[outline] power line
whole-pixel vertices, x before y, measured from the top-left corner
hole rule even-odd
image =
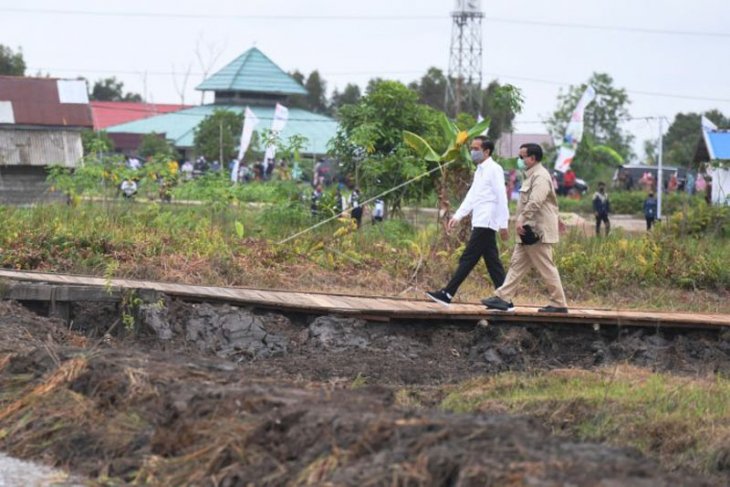
[[[145,75],[166,76],[184,75],[186,73],[181,72],[165,71],[137,71],[104,69],[98,70],[59,68],[60,69],[32,67],[27,69],[33,70],[53,72],[52,71],[81,73],[85,72],[96,73]],[[690,95],[640,90],[626,89],[627,93],[638,95],[693,100],[730,103],[730,98],[721,98]],[[498,78],[511,79],[515,80],[532,82],[557,86],[570,86],[574,84],[569,82],[553,80],[491,72],[485,72],[484,74]],[[323,77],[338,76],[358,76],[365,75],[370,76],[404,74],[423,74],[423,71],[417,71],[385,71],[337,72],[332,72],[322,71]],[[189,74],[202,75],[205,73],[191,73]]]
[[[57,9],[5,8],[0,8],[0,12],[23,14],[73,15],[84,16],[146,18],[165,19],[216,20],[291,21],[448,21],[448,17],[444,15],[278,15],[206,14],[194,14],[163,12],[139,12]],[[483,17],[486,22],[526,25],[553,28],[610,31],[635,33],[640,34],[730,38],[730,33],[726,32],[693,31],[689,30],[657,29],[642,27],[558,22],[492,17]]]

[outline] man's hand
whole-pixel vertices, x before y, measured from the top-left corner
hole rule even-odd
[[[519,217],[516,221],[516,231],[518,234],[519,235],[525,235],[525,231],[523,227],[523,223],[521,219]]]
[[[502,241],[506,241],[509,240],[509,230],[505,228],[506,229],[501,229],[499,230],[500,236]]]
[[[459,221],[452,217],[448,222],[447,225],[447,231],[451,231],[452,230],[458,225]]]

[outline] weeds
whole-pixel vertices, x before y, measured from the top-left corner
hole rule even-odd
[[[688,379],[665,374],[654,374],[641,369],[626,366],[594,372],[575,370],[557,370],[529,376],[507,373],[495,377],[475,379],[456,388],[442,401],[441,408],[456,412],[495,410],[537,416],[556,433],[567,433],[583,440],[604,441],[619,445],[630,445],[659,458],[668,468],[687,467],[701,472],[720,473],[728,466],[717,462],[727,450],[727,440],[730,434],[730,379],[719,377],[708,379]]]

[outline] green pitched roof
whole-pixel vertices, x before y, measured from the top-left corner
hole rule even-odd
[[[201,83],[196,89],[202,91],[234,91],[279,94],[307,94],[306,89],[274,63],[257,48],[253,47],[244,53],[219,71]]]
[[[154,132],[160,134],[164,134],[167,139],[172,141],[175,146],[181,148],[189,148],[194,146],[194,130],[203,119],[213,113],[215,109],[226,110],[241,113],[245,110],[245,106],[231,105],[202,105],[179,111],[156,116],[109,127],[105,130],[111,133],[127,133],[146,134]],[[301,152],[307,153],[322,154],[327,153],[327,144],[331,138],[335,136],[339,125],[333,118],[296,108],[289,108],[289,119],[280,137],[284,140],[295,134],[307,137],[307,142]],[[274,113],[274,107],[262,106],[249,106],[259,119],[259,123],[256,128],[256,132],[270,128]]]

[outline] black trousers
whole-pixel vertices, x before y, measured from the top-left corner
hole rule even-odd
[[[495,230],[487,228],[473,228],[470,239],[464,251],[459,260],[459,264],[451,280],[444,289],[448,293],[452,296],[454,296],[463,282],[478,262],[480,258],[483,258],[492,281],[496,289],[502,285],[505,279],[505,271],[501,262],[497,245]]]

